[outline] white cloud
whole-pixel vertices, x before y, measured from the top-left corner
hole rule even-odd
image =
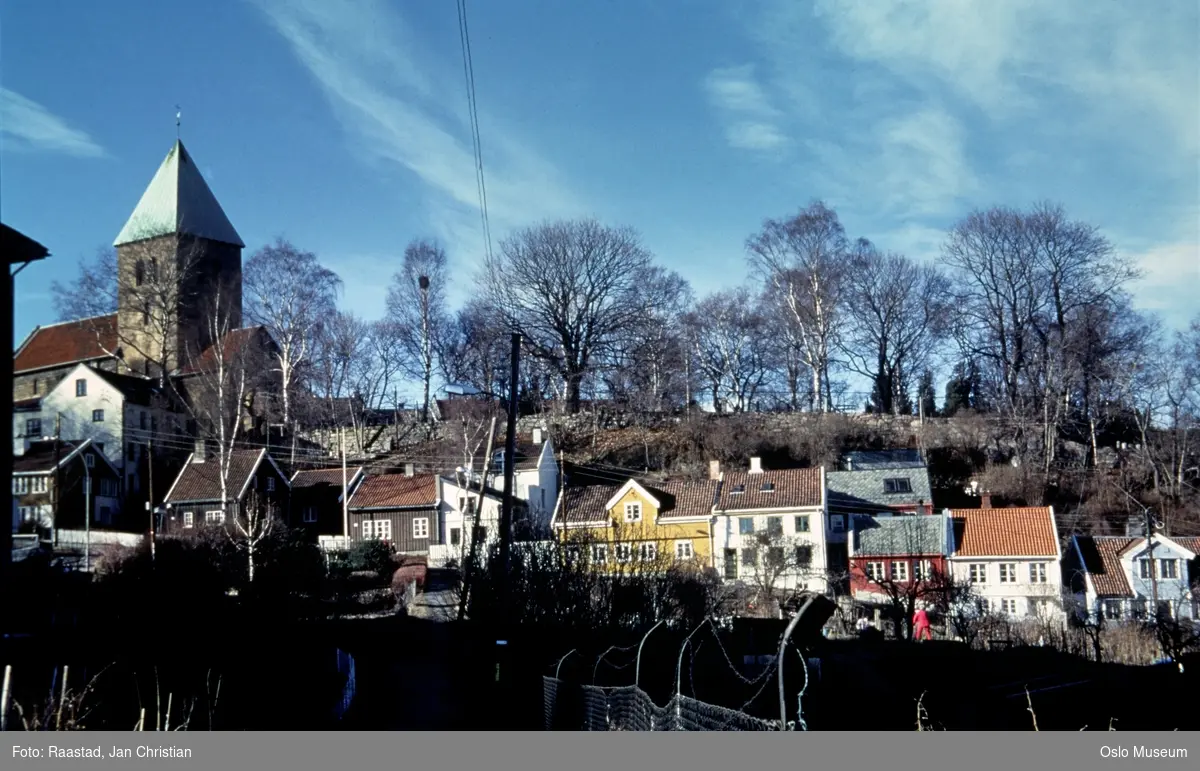
[[[704,87],[711,103],[720,115],[725,125],[725,131],[728,142],[734,148],[758,151],[778,150],[787,143],[787,138],[776,122],[780,114],[771,104],[763,88],[756,79],[753,64],[713,69],[704,80]]]
[[[879,159],[867,173],[878,174],[877,187],[883,199],[885,212],[904,216],[938,215],[958,206],[964,197],[975,189],[977,183],[966,157],[962,127],[954,117],[940,108],[930,106],[885,122],[878,131]],[[862,187],[870,187],[870,179],[861,179]]]
[[[100,158],[106,155],[106,151],[85,132],[68,125],[64,119],[54,114],[43,106],[7,88],[0,88],[0,133],[6,138],[14,141],[17,148],[65,154],[78,157]]]
[[[1200,287],[1200,243],[1194,240],[1160,245],[1136,253],[1131,256],[1143,272],[1142,278],[1130,286],[1137,307],[1158,312],[1169,326],[1182,329],[1197,316],[1196,287]]]
[[[474,154],[465,107],[461,70],[455,78],[453,66],[423,49],[419,39],[389,5],[371,0],[353,0],[335,3],[324,0],[258,0],[264,14],[320,86],[340,123],[355,141],[355,149],[373,162],[381,160],[397,164],[415,175],[428,189],[428,217],[454,259],[483,254]],[[498,120],[480,113],[489,219],[494,242],[507,228],[528,223],[531,218],[569,216],[582,208],[575,194],[560,181],[557,169],[504,130]]]

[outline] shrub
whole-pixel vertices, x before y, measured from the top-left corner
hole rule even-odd
[[[345,553],[344,568],[352,572],[360,572],[369,571],[384,579],[389,577],[394,567],[392,546],[382,541],[372,540],[356,543]]]

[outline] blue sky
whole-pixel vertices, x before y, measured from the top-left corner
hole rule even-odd
[[[661,262],[685,274],[701,294],[745,278],[744,241],[766,217],[786,216],[816,197],[835,205],[851,235],[870,237],[884,248],[932,260],[948,227],[973,207],[1055,200],[1076,217],[1093,222],[1147,271],[1135,297],[1179,326],[1195,313],[1200,282],[1200,13],[1192,0],[1161,0],[1149,5],[1101,0],[874,2],[564,2],[510,0],[469,6],[478,105],[493,236],[550,217],[589,215],[638,228]],[[447,3],[338,0],[83,3],[76,0],[0,1],[0,218],[49,246],[54,258],[25,270],[18,279],[16,337],[54,318],[47,291],[52,280],[73,274],[77,260],[112,242],[175,138],[175,104],[183,106],[183,139],[250,251],[280,234],[317,253],[346,280],[345,306],[370,319],[382,313],[387,282],[407,240],[435,236],[448,247],[459,281],[451,296],[461,300],[482,247],[455,8]]]

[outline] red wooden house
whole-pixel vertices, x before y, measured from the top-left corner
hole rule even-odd
[[[888,601],[906,597],[930,603],[945,588],[948,572],[948,557],[952,550],[952,531],[947,514],[914,515],[873,513],[852,516],[848,542],[851,593],[856,599],[864,601]]]

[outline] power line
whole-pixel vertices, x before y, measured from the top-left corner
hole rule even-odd
[[[466,0],[458,0],[457,6],[464,71],[464,77],[468,102],[468,113],[471,131],[478,192],[480,203],[481,222],[484,239],[485,258],[490,260],[492,256],[490,226],[487,205],[486,187],[477,112],[476,93],[467,17]]]

